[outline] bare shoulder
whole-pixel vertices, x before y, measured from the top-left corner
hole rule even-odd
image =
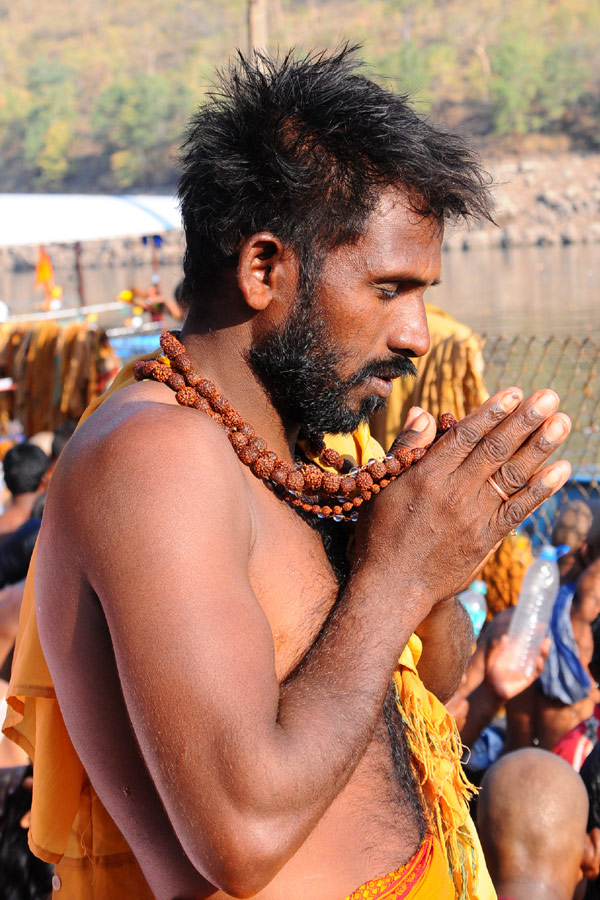
[[[198,538],[198,533],[209,524],[217,532],[226,529],[237,546],[251,544],[252,516],[247,479],[223,430],[209,418],[196,410],[181,407],[164,394],[164,385],[144,383],[126,388],[107,400],[78,430],[65,449],[53,475],[45,517],[45,540],[58,540],[60,534],[68,532],[76,548],[87,556],[96,557],[101,550],[115,553],[114,536],[133,544],[141,531],[147,539],[137,549],[156,554],[160,542],[157,537],[169,533],[171,546],[176,532],[180,546]]]

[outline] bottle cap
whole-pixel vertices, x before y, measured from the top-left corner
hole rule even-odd
[[[567,553],[570,549],[569,545],[562,545],[554,546],[549,544],[545,544],[540,551],[539,558],[555,561],[559,558]]]
[[[470,589],[477,591],[483,595],[487,595],[487,585],[484,581],[480,580],[473,581],[470,586]]]

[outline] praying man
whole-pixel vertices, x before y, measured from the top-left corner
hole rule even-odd
[[[526,399],[518,388],[505,388],[434,441],[437,425],[426,411],[414,407],[388,454],[369,437],[367,418],[384,406],[396,378],[414,375],[413,360],[430,346],[423,297],[439,280],[445,222],[489,216],[488,182],[474,154],[459,137],[434,128],[399,97],[365,76],[351,49],[303,57],[237,57],[191,122],[182,151],[179,193],[186,238],[183,294],[189,309],[181,333],[164,335],[162,349],[124,372],[87,414],[56,466],[25,594],[4,730],[35,759],[30,844],[35,853],[55,864],[54,897],[60,900],[218,900],[256,897],[262,900],[340,900],[364,898],[488,900],[495,897],[468,809],[469,788],[459,764],[461,748],[453,720],[442,705],[459,685],[473,638],[457,595],[495,544],[569,478],[567,462],[546,463],[571,427],[554,391],[541,389]]]

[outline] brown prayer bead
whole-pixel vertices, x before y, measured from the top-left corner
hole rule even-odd
[[[176,368],[179,372],[186,373],[192,368],[191,360],[189,358],[185,353],[179,353],[171,358],[171,362],[174,368]]]
[[[368,471],[374,481],[379,481],[384,477],[386,473],[386,469],[385,464],[381,461],[376,461],[369,464],[368,467]]]
[[[337,505],[333,505],[333,515],[341,515],[343,511],[341,506]]]
[[[325,472],[323,476],[321,489],[324,493],[332,495],[338,493],[340,485],[340,476],[335,473]]]
[[[301,472],[297,470],[295,470],[289,473],[285,482],[288,489],[292,491],[302,491],[304,487],[304,478]]]
[[[173,372],[169,377],[166,382],[169,387],[176,392],[187,385],[184,378],[180,373]],[[196,395],[196,399],[198,399],[197,393],[194,391]]]
[[[229,434],[229,439],[235,451],[239,453],[248,443],[248,438],[243,434],[239,432],[234,432]]]
[[[359,472],[355,479],[356,487],[361,492],[369,489],[373,485],[373,480],[367,471],[363,471],[365,470]]]
[[[346,501],[342,506],[342,508],[344,512],[348,512],[352,511],[353,507],[353,503],[350,501]]]
[[[275,466],[273,471],[271,477],[274,483],[278,485],[285,485],[288,475],[287,470],[280,466]]]
[[[372,497],[372,491],[370,490],[363,490],[361,494],[362,499],[365,501],[369,501]]]
[[[152,373],[152,378],[158,382],[167,383],[169,378],[174,371],[168,366],[164,364],[156,362],[153,368]]]
[[[214,397],[211,398],[211,405],[214,410],[220,414],[223,415],[231,410],[231,406],[223,395],[216,393]]]
[[[355,479],[348,475],[344,475],[340,480],[340,491],[343,495],[347,495],[351,493],[355,490]]]
[[[228,411],[223,414],[223,418],[226,425],[231,428],[235,429],[239,429],[244,423],[242,417],[237,411],[230,407]]]
[[[305,486],[308,490],[317,491],[320,489],[323,477],[323,472],[314,465],[308,465],[303,467],[302,471],[305,481]]]
[[[358,508],[363,504],[363,500],[362,496],[358,496],[354,498],[352,502],[354,507]]]
[[[240,459],[245,465],[250,466],[259,459],[259,451],[255,448],[249,447],[251,446],[246,446],[239,451],[238,455]]]
[[[257,437],[255,437],[250,440],[249,445],[257,450],[260,455],[264,454],[267,450],[267,446],[266,442],[262,439]]]
[[[457,421],[453,414],[449,413],[445,413],[440,416],[438,420],[437,427],[438,432],[444,432],[448,430],[456,425]]]
[[[208,399],[212,399],[216,393],[216,388],[213,382],[208,379],[200,378],[195,387],[199,394]]]
[[[160,345],[164,352],[169,358],[176,355],[182,351],[183,346],[173,332],[165,331],[160,336]]]
[[[266,456],[260,456],[252,466],[253,473],[261,478],[267,479],[270,477],[274,467],[274,462]]]
[[[337,469],[342,466],[343,460],[339,452],[332,448],[326,448],[320,455],[319,459],[326,465]]]
[[[326,517],[330,516],[332,513],[332,508],[327,505],[321,507],[321,513]]]
[[[394,476],[399,474],[402,470],[402,466],[398,459],[393,457],[385,460],[386,474]]]
[[[133,374],[136,380],[141,380],[146,377],[147,366],[146,361],[140,360],[135,362],[133,368]]]
[[[377,495],[380,492],[381,488],[379,484],[375,483],[374,483],[370,490],[373,495]]]
[[[407,469],[412,463],[413,459],[413,451],[406,448],[400,448],[394,452],[394,456],[400,464],[403,470]]]
[[[248,423],[244,423],[242,427],[239,429],[241,433],[245,434],[251,440],[255,435],[255,431],[252,425]]]
[[[185,386],[177,390],[176,397],[177,401],[182,405],[192,407],[194,408],[199,399],[195,390],[192,388]]]

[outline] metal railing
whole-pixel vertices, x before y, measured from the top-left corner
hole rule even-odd
[[[544,338],[519,336],[511,338],[489,335],[484,338],[485,381],[490,394],[500,388],[515,385],[521,387],[526,394],[540,387],[551,387],[561,396],[560,408],[570,416],[573,424],[571,432],[555,457],[568,459],[572,466],[573,472],[571,480],[530,518],[525,525],[535,543],[547,538],[557,509],[566,498],[600,499],[600,337],[572,338]]]

